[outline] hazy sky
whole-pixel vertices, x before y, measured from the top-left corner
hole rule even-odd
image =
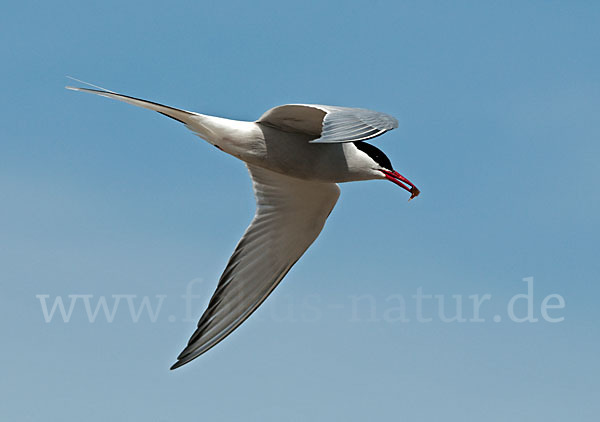
[[[599,337],[600,133],[600,6],[595,2],[274,2],[72,2],[14,2],[4,5],[0,20],[1,80],[3,99],[0,103],[0,253],[2,348],[0,419],[31,421],[193,420],[328,421],[402,420],[411,421],[595,421],[600,412]],[[120,92],[207,114],[253,121],[270,107],[287,103],[317,103],[371,108],[397,116],[401,128],[374,140],[399,171],[418,185],[423,195],[408,204],[408,193],[383,180],[342,185],[342,195],[321,236],[256,314],[213,350],[175,372],[167,370],[186,343],[234,247],[255,212],[250,180],[242,163],[202,141],[176,122],[154,113],[98,97],[64,90],[67,74]],[[63,299],[67,322],[53,305]]]

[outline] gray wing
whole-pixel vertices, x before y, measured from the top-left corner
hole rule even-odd
[[[256,215],[240,241],[230,259],[206,310],[200,319],[195,332],[171,369],[184,365],[216,345],[247,319],[275,288],[295,263],[319,235],[329,214],[337,201],[340,191],[337,184],[309,182],[293,178],[254,166],[248,165],[257,201]]]
[[[300,104],[290,104],[273,108],[264,113],[257,122],[278,128],[285,131],[304,133],[316,137],[309,142],[318,143],[335,143],[361,141],[376,137],[388,131],[398,127],[398,121],[393,117],[384,113],[364,109],[332,106]]]

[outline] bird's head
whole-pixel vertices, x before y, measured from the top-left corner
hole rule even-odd
[[[373,169],[379,177],[378,178],[387,179],[411,193],[410,200],[418,196],[420,193],[419,189],[411,182],[406,178],[394,170],[390,160],[381,150],[374,146],[365,142],[358,141],[353,142],[356,147],[370,158],[373,162]]]

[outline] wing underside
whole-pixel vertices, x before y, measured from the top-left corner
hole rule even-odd
[[[339,187],[334,184],[308,182],[282,175],[254,166],[248,165],[257,201],[256,215],[240,241],[230,259],[206,310],[200,319],[195,332],[171,369],[184,365],[205,352],[221,341],[251,315],[273,290],[316,238],[339,197]]]

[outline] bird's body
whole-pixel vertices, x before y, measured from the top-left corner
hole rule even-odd
[[[247,163],[300,179],[328,183],[337,183],[372,179],[372,174],[364,172],[357,149],[352,143],[313,144],[308,141],[315,138],[309,135],[285,131],[257,122],[250,122],[227,120],[227,125],[222,125],[224,119],[207,116],[192,122],[187,126],[201,137],[225,152]]]
[[[111,91],[67,87],[71,89],[89,92],[153,110],[181,122],[198,135],[221,150],[245,162],[250,172],[257,201],[256,214],[230,259],[207,309],[199,320],[198,327],[172,369],[191,361],[218,343],[242,323],[266,298],[320,233],[339,196],[340,190],[336,183],[386,178],[411,192],[411,199],[420,193],[413,184],[392,169],[390,161],[380,150],[364,141],[397,127],[397,121],[391,116],[367,110],[332,106],[294,104],[276,107],[266,112],[255,122],[237,121],[195,113],[115,93]]]

